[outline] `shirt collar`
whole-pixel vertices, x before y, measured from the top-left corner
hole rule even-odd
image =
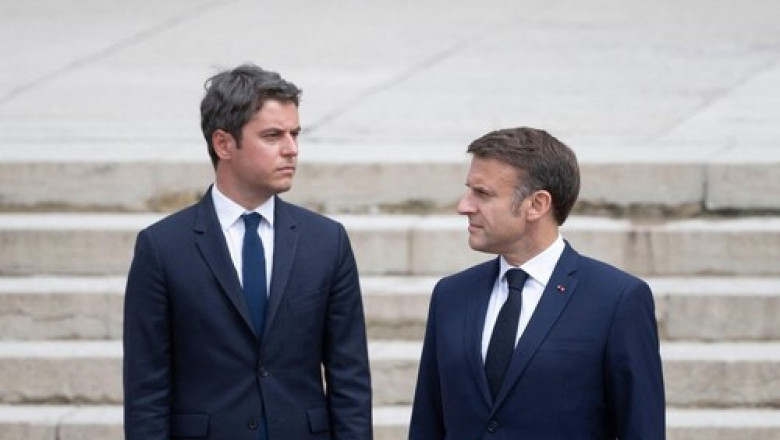
[[[242,215],[248,212],[248,211],[225,195],[218,189],[216,183],[212,187],[212,198],[217,216],[221,225],[224,229],[228,228],[238,221]],[[250,212],[258,212],[270,225],[273,229],[275,206],[275,196],[273,196]]]
[[[520,266],[528,275],[546,287],[557,263],[565,248],[565,243],[560,233],[555,241],[547,248]],[[516,267],[509,264],[502,255],[500,258],[500,279],[503,279],[507,271]]]

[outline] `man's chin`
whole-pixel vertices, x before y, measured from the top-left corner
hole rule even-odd
[[[477,239],[473,235],[469,237],[468,243],[470,248],[475,251],[490,254],[498,254],[499,252],[492,248],[487,244]]]
[[[472,235],[471,235],[468,240],[469,245],[472,250],[482,252],[486,252],[484,249],[484,245]]]
[[[292,187],[292,182],[288,182],[290,183],[277,185],[275,189],[276,190],[276,194],[280,194],[289,191]]]

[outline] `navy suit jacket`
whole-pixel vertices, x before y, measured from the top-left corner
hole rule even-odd
[[[275,206],[275,243],[273,269],[265,325],[262,341],[255,335],[236,270],[233,266],[209,191],[198,204],[172,215],[139,233],[126,288],[124,332],[124,370],[125,430],[127,440],[148,440],[186,438],[230,440],[257,440],[267,433],[272,440],[303,439],[371,439],[371,392],[363,310],[357,270],[347,233],[339,223],[277,199]]]
[[[432,296],[410,427],[410,440],[528,439],[533,440],[657,440],[665,438],[665,409],[662,371],[652,295],[646,283],[613,267],[578,254],[567,244],[525,331],[520,338],[501,388],[494,401],[488,388],[481,352],[481,338],[489,298],[499,271],[498,258],[443,279],[436,285]]]

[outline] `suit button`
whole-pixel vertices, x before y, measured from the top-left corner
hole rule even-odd
[[[497,421],[493,420],[488,424],[487,431],[490,433],[495,433],[497,430],[499,425]]]
[[[251,417],[248,423],[248,428],[251,430],[257,430],[259,427],[259,423],[256,417]]]
[[[268,377],[270,374],[268,370],[265,367],[261,366],[260,365],[258,373],[260,377]]]

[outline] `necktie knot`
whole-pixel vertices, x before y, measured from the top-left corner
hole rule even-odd
[[[253,230],[257,230],[262,219],[262,217],[259,213],[255,212],[250,212],[252,213],[243,214],[241,217],[244,222],[245,228],[248,231]]]
[[[528,274],[521,269],[511,269],[506,272],[506,278],[509,290],[517,290],[522,291],[523,287],[525,283],[528,278]]]

